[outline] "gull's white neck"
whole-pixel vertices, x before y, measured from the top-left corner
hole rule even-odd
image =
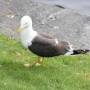
[[[28,46],[32,45],[32,40],[36,37],[37,33],[38,32],[34,31],[32,27],[27,27],[29,28],[25,28],[20,34],[21,41],[24,47],[27,48],[28,48]]]

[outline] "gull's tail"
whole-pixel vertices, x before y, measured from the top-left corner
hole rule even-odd
[[[90,50],[88,49],[73,49],[71,44],[69,43],[68,42],[69,48],[69,49],[67,53],[64,55],[74,55],[81,54],[85,54],[89,52],[90,52]]]

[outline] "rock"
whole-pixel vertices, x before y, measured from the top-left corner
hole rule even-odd
[[[32,17],[33,23],[33,27],[36,31],[40,32],[44,32],[54,36],[60,40],[63,40],[68,41],[72,44],[74,48],[84,48],[90,49],[90,27],[89,29],[90,23],[90,17],[84,16],[83,14],[83,16],[77,13],[76,11],[68,9],[64,9],[56,6],[50,5],[39,3],[32,2],[31,0],[20,0],[22,1],[16,0],[8,0],[8,2],[5,0],[0,0],[0,33],[2,33],[12,38],[18,39],[19,38],[18,35],[15,30],[19,25],[20,20],[23,15],[30,15]]]

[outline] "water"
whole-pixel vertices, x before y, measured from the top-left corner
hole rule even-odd
[[[90,16],[90,0],[33,0],[35,1],[49,4],[56,5],[60,5],[66,8],[74,9],[78,11],[76,12],[80,12],[80,13],[85,15]]]

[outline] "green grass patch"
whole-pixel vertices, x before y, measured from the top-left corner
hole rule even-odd
[[[23,65],[23,64],[28,63],[32,63],[37,60],[37,56],[32,54],[32,53],[22,47],[22,46],[19,42],[15,40],[11,40],[8,38],[2,35],[0,35],[0,90],[90,90],[90,56],[88,55],[69,56],[62,56],[50,58],[44,58],[44,60],[43,65],[42,65],[38,67],[32,66],[34,67],[29,68],[25,68]]]

